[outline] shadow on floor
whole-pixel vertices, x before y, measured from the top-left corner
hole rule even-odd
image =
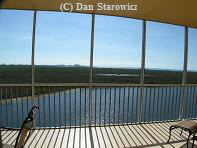
[[[180,130],[178,129],[173,131],[169,145],[166,143],[168,139],[169,133],[169,127],[176,122],[168,122],[166,123],[139,124],[135,125],[128,125],[110,126],[86,128],[75,128],[65,129],[66,128],[59,129],[43,129],[35,130],[27,143],[27,148],[40,147],[55,147],[59,148],[60,147],[64,148],[69,147],[67,148],[74,147],[84,147],[88,148],[97,147],[103,148],[120,147],[159,147],[186,148],[187,146],[186,141],[188,132],[183,132],[182,136],[180,136]],[[14,144],[15,139],[17,135],[17,131],[7,130],[9,131],[2,131],[2,137],[3,143],[8,144]],[[191,142],[189,146],[191,148]],[[196,144],[195,147],[197,148]]]
[[[187,148],[187,143],[186,143],[179,148]],[[192,148],[192,143],[189,142],[189,148]],[[195,144],[193,148],[197,148],[197,144],[196,146]]]

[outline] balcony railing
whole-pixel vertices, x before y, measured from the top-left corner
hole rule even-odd
[[[35,98],[31,98],[31,85],[0,85],[0,126],[18,128],[21,126],[24,119],[27,115],[32,105],[40,105],[40,110],[37,115],[36,122],[36,126],[40,128],[83,127],[92,126],[119,125],[129,124],[144,123],[172,121],[176,121],[182,119],[195,119],[197,116],[196,104],[197,106],[197,85],[174,85],[145,84],[142,88],[140,85],[132,84],[134,85],[126,84],[98,84],[94,83],[91,89],[92,93],[90,93],[90,87],[86,84],[40,84],[35,86]]]

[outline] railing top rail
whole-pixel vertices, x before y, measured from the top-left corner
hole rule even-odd
[[[37,83],[34,85],[38,87],[41,86],[52,86],[50,87],[55,86],[53,87],[57,86],[64,87],[64,86],[77,87],[87,87],[91,84],[87,83]],[[93,83],[92,86],[95,87],[99,86],[102,87],[119,87],[117,86],[124,87],[134,86],[138,87],[143,85],[139,84],[135,84],[121,83]],[[0,87],[18,87],[16,86],[21,87],[29,87],[32,85],[29,83],[25,83],[23,84],[0,84]],[[143,84],[144,87],[148,87],[165,86],[183,86],[183,84]],[[197,84],[186,84],[186,86],[197,86]]]

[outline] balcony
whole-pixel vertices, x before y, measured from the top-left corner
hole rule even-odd
[[[196,43],[194,34],[197,34],[196,30],[187,26],[179,26],[153,22],[145,19],[141,20],[95,14],[65,13],[42,11],[2,10],[3,17],[1,46],[6,49],[0,50],[3,59],[0,68],[0,124],[3,143],[13,145],[20,127],[32,106],[36,105],[40,108],[36,115],[35,130],[25,146],[30,147],[186,147],[187,132],[180,136],[178,129],[173,132],[170,143],[166,144],[168,137],[169,127],[181,120],[197,120],[197,90]],[[16,59],[12,57],[10,53],[14,55]]]
[[[182,85],[154,84],[145,85],[143,89],[140,85],[122,84],[93,84],[92,91],[90,95],[90,89],[87,84],[75,84],[40,84],[35,86],[35,99],[28,96],[31,91],[31,86],[20,84],[12,85],[8,84],[0,87],[1,97],[1,106],[0,110],[1,126],[6,127],[2,133],[3,143],[9,144],[13,144],[17,134],[17,130],[21,125],[29,110],[33,104],[39,105],[41,110],[37,113],[36,124],[36,129],[27,144],[27,147],[79,147],[77,146],[86,147],[152,147],[156,146],[165,147],[178,147],[186,145],[187,133],[185,132],[181,137],[179,129],[173,132],[170,144],[166,143],[169,133],[169,127],[181,119],[195,120],[197,115],[195,106],[197,102],[196,97],[197,90],[197,85],[188,85],[184,88]],[[143,94],[143,98],[139,97]]]
[[[170,125],[171,125],[177,122],[165,122],[163,123],[137,124],[133,125],[106,126],[86,128],[66,128],[44,129],[38,129],[34,131],[27,143],[26,147],[32,148],[37,147],[35,148],[42,147],[63,147],[61,148],[70,147],[111,147],[170,147],[186,147],[186,140],[188,135],[184,132],[180,137],[180,130],[175,130],[172,135],[170,143],[168,145],[166,142],[168,138],[168,132]],[[14,144],[17,134],[17,130],[3,130],[2,135],[3,143],[8,144]]]

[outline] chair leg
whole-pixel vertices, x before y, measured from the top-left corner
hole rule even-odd
[[[194,138],[193,136],[193,139],[192,148],[194,147],[195,136]]]
[[[190,132],[187,140],[187,148],[189,148],[189,139],[191,135]]]
[[[173,128],[173,125],[172,125],[169,130],[169,140],[168,138],[167,143],[169,143],[171,136],[171,132]]]
[[[192,140],[193,138],[192,148],[194,147],[194,143],[196,139],[195,133],[194,132],[193,136]]]

